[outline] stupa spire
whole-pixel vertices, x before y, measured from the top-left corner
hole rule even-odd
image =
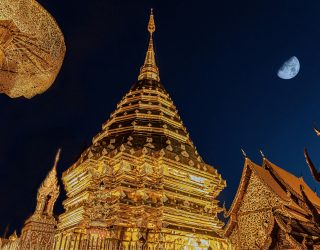
[[[57,165],[60,158],[60,155],[61,149],[59,149],[56,155],[53,167],[52,168],[38,190],[36,213],[37,214],[46,214],[50,216],[52,216],[53,212],[53,207],[59,195],[60,191],[59,184],[58,186],[57,169]]]
[[[151,12],[149,21],[148,26],[148,30],[150,34],[150,36],[148,48],[143,66],[140,69],[140,73],[138,79],[138,80],[149,79],[153,80],[160,81],[159,72],[159,70],[156,64],[155,57],[154,47],[153,42],[153,33],[154,33],[156,29],[153,12],[153,9],[151,9]]]

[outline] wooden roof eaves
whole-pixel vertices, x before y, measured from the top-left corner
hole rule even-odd
[[[281,183],[283,185],[292,193],[297,197],[301,198],[301,195],[299,194],[284,180],[283,179],[273,168],[271,165],[272,164],[269,160],[265,158],[263,161],[263,167],[267,168]]]
[[[241,177],[239,186],[234,199],[231,205],[229,210],[226,214],[226,217],[230,217],[231,214],[236,214],[239,207],[239,204],[243,198],[245,192],[244,192],[248,185],[249,178],[252,172],[252,168],[250,167],[251,161],[250,159],[246,157],[245,160],[243,169]]]
[[[268,160],[269,159],[264,158],[263,163],[263,167],[266,167],[277,179],[282,185],[286,187],[286,189],[290,191],[290,193],[291,193],[297,197],[300,201],[305,202],[301,194],[298,193],[286,182],[272,166],[273,165],[277,166]],[[320,207],[316,204],[312,202],[318,210]],[[304,184],[308,187],[307,183],[306,183],[303,181]]]

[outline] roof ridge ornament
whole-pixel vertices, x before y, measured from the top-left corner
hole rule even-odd
[[[243,158],[248,158],[246,152],[241,148],[240,148],[243,156],[245,157]]]
[[[316,127],[314,125],[313,129],[317,136],[320,136],[320,130]]]
[[[153,9],[151,9],[151,11],[148,26],[148,30],[150,34],[149,43],[148,48],[143,66],[140,69],[140,73],[138,77],[138,80],[142,80],[147,79],[153,80],[160,81],[159,72],[159,70],[156,64],[153,40],[153,33],[155,32],[156,28],[155,22],[154,20]]]
[[[262,150],[260,149],[259,151],[263,159],[266,159],[266,157]]]

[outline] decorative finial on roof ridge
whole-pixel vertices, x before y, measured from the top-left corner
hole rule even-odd
[[[259,151],[263,159],[266,159],[265,155],[261,149]]]
[[[314,126],[313,129],[318,137],[319,135],[320,137],[320,130]]]
[[[148,79],[153,80],[160,81],[159,72],[159,70],[156,64],[155,57],[154,47],[153,42],[153,33],[155,32],[156,28],[155,22],[154,20],[153,9],[151,9],[149,21],[148,26],[148,30],[150,34],[150,36],[148,48],[143,66],[140,69],[140,73],[138,77],[138,80]]]
[[[246,153],[241,147],[241,151],[244,157],[244,158],[248,158]]]

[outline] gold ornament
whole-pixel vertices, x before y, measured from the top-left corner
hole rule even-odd
[[[39,3],[34,0],[0,0],[0,93],[4,93],[12,98],[21,97],[31,98],[36,95],[44,92],[51,86],[60,70],[64,57],[66,49],[63,35],[54,19]]]

